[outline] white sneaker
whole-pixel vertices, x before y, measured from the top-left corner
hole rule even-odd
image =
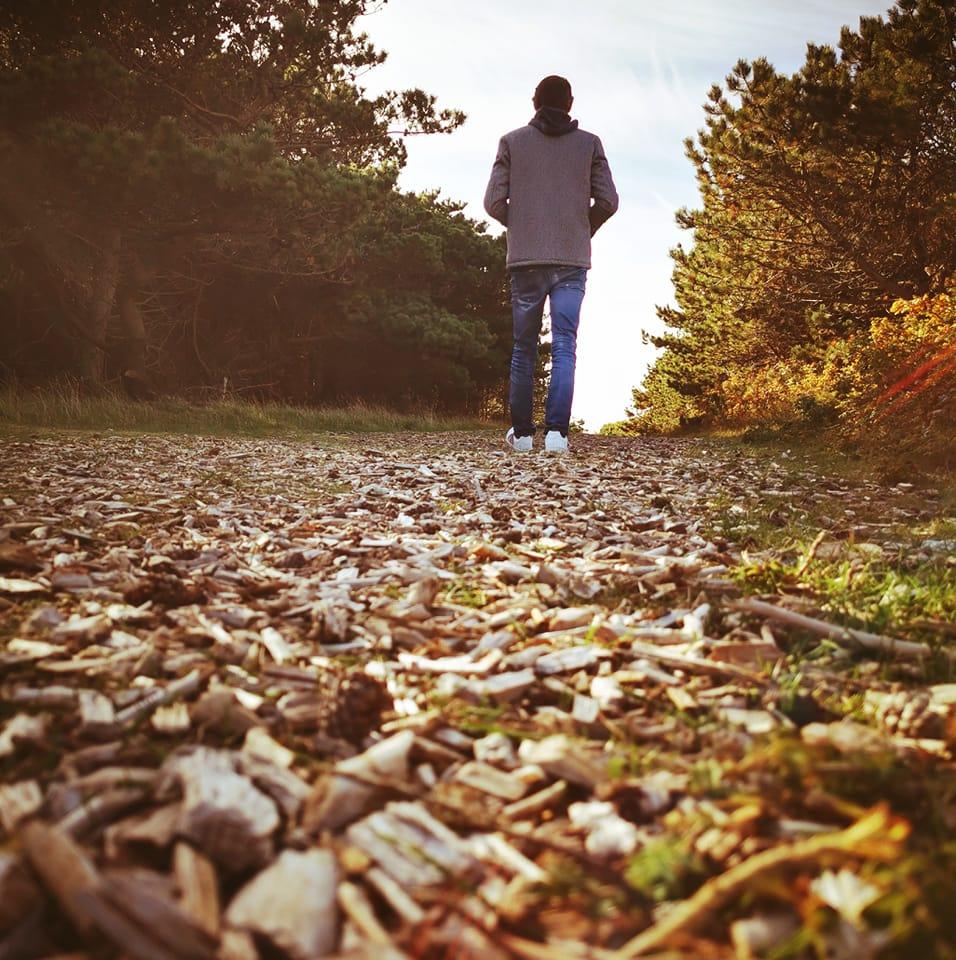
[[[516,437],[513,428],[509,428],[506,435],[506,442],[510,448],[516,452],[531,452],[534,439],[530,436]]]
[[[545,438],[545,451],[555,453],[565,453],[569,452],[568,439],[557,430],[547,431]]]

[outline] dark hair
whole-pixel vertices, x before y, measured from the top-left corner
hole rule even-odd
[[[567,109],[572,99],[572,92],[570,83],[566,78],[555,75],[550,75],[541,80],[535,89],[534,98],[535,107],[551,107],[563,110]]]

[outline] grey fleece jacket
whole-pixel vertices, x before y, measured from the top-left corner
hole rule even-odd
[[[546,264],[589,268],[591,264],[591,235],[618,209],[618,196],[600,139],[596,135],[577,128],[576,120],[560,124],[541,123],[541,110],[531,123],[506,134],[501,138],[484,199],[485,212],[507,227],[507,268]]]

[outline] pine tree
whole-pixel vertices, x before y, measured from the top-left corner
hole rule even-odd
[[[739,61],[722,86],[712,86],[705,107],[705,127],[684,143],[698,181],[702,205],[677,212],[678,224],[692,233],[693,246],[671,250],[676,307],[657,308],[668,332],[649,339],[663,351],[634,400],[656,424],[671,427],[688,418],[722,415],[727,374],[760,368],[787,358],[820,356],[831,340],[864,328],[896,299],[942,292],[954,271],[956,220],[956,11],[948,0],[901,0],[884,17],[862,17],[857,31],[844,27],[837,49],[809,43],[804,66],[790,77],[777,72],[767,60]]]
[[[465,120],[458,110],[438,110],[434,97],[418,89],[367,96],[359,78],[385,58],[355,27],[365,1],[232,0],[228,3],[64,0],[43,4],[14,0],[0,8],[0,257],[45,297],[28,297],[30,316],[15,326],[21,336],[47,318],[68,329],[66,359],[92,381],[122,370],[143,371],[148,364],[170,384],[229,382],[315,400],[376,361],[391,369],[396,345],[424,361],[415,382],[393,386],[397,394],[439,393],[454,400],[495,389],[506,313],[498,245],[452,203],[399,193],[395,179],[405,160],[404,135],[451,132]],[[382,383],[371,368],[364,384]]]

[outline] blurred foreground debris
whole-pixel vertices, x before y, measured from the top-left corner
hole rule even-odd
[[[324,447],[285,442],[94,437],[8,442],[0,522],[0,831],[0,960],[57,956],[245,960],[334,956],[377,958],[760,957],[792,947],[848,958],[873,956],[918,914],[926,936],[946,937],[948,918],[921,899],[920,870],[934,870],[934,837],[956,830],[956,688],[938,644],[841,627],[798,586],[743,599],[735,571],[752,559],[740,542],[714,531],[711,503],[812,500],[825,488],[846,516],[879,499],[881,521],[852,520],[863,554],[893,556],[890,522],[905,523],[916,511],[907,492],[847,485],[686,442],[579,439],[569,459],[505,457],[488,437],[410,436],[329,439]],[[833,545],[822,533],[804,558],[803,571]]]

